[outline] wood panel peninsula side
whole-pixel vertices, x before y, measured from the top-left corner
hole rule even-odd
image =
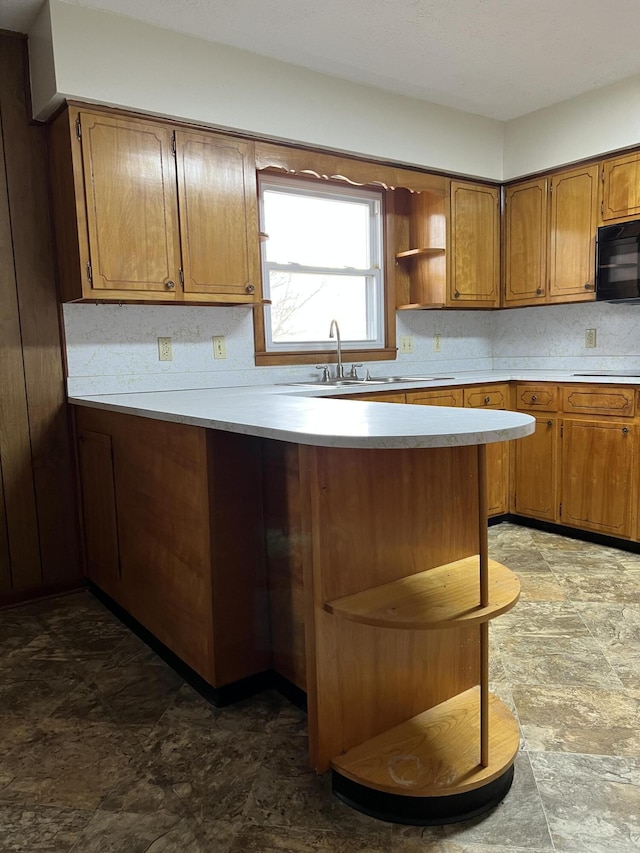
[[[251,584],[233,585],[229,602],[222,576],[232,579],[249,557],[259,562],[266,555],[266,595],[271,624],[269,656],[271,668],[307,692],[310,764],[319,774],[332,769],[334,794],[356,808],[384,819],[414,824],[445,823],[470,817],[496,805],[510,788],[519,740],[518,725],[507,707],[488,691],[488,621],[511,608],[519,597],[519,582],[510,570],[487,557],[486,445],[530,435],[536,421],[526,414],[297,397],[274,393],[234,394],[220,390],[130,394],[75,399],[79,437],[88,431],[98,447],[110,442],[114,470],[105,471],[111,489],[133,487],[143,496],[162,491],[162,465],[155,466],[152,491],[140,478],[118,476],[117,461],[130,430],[122,428],[122,420],[143,422],[146,452],[151,455],[157,429],[161,454],[168,454],[166,420],[185,431],[199,454],[209,445],[208,465],[188,465],[181,448],[180,463],[201,495],[212,504],[201,516],[224,524],[224,502],[214,500],[217,476],[228,485],[236,454],[246,483],[255,475],[262,484],[263,506],[242,519],[249,531],[264,523],[265,553],[252,555],[227,543],[223,560],[216,559],[216,541],[209,531],[202,541],[212,552],[198,557],[211,575],[211,584],[200,582],[212,613],[202,614],[200,629],[211,631],[210,648],[225,648],[216,623],[216,612],[253,612],[257,591]],[[185,543],[195,541],[192,521],[184,544],[179,523],[172,530],[177,542],[153,555],[162,562],[182,556]],[[84,461],[93,478],[83,477],[85,524],[96,535],[95,517],[90,520],[96,469]],[[159,599],[158,578],[171,576],[172,612],[180,614],[175,572],[159,564],[149,578]],[[264,665],[264,654],[246,647],[237,661],[239,678]],[[117,507],[128,496],[115,494],[113,512],[94,500],[111,528],[126,523]],[[216,656],[203,675],[216,688]],[[126,555],[119,554],[119,584],[126,584]],[[111,539],[116,550],[129,540],[113,531]],[[229,514],[241,510],[243,496],[229,503]],[[261,571],[246,571],[243,576],[260,584]],[[152,506],[140,510],[149,530]],[[229,517],[227,527],[239,532],[238,519]],[[252,631],[256,644],[264,640],[264,631]],[[224,457],[213,452],[223,436]],[[129,578],[141,598],[140,579]],[[185,630],[193,630],[193,607]],[[166,469],[175,479],[176,465]]]

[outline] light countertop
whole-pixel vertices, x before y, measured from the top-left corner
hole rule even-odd
[[[536,423],[530,416],[514,412],[405,405],[318,398],[327,394],[327,390],[295,386],[258,386],[220,389],[188,390],[122,394],[70,398],[70,403],[134,415],[298,443],[334,447],[387,449],[454,446],[483,444],[523,437],[533,432]],[[344,386],[330,393],[351,393],[384,388],[395,390],[399,385]]]
[[[640,377],[609,375],[590,377],[565,372],[521,371],[483,371],[435,378],[429,381],[411,381],[391,384],[377,383],[329,388],[312,384],[245,386],[191,390],[158,391],[70,397],[71,404],[111,410],[122,413],[310,445],[359,448],[400,448],[439,447],[484,444],[523,437],[534,432],[534,419],[528,415],[509,411],[403,405],[325,398],[370,392],[421,391],[443,387],[511,381],[614,384],[640,384]]]

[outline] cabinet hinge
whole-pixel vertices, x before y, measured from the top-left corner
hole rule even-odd
[[[563,424],[561,424],[560,429],[560,435],[562,438],[563,434]]]
[[[562,514],[562,503],[560,503],[559,508],[559,515],[561,518]]]
[[[88,282],[92,284],[93,283],[92,272],[92,266],[90,261],[87,261],[86,268]]]
[[[601,204],[601,215],[603,215],[604,211],[604,201],[602,201]]]
[[[174,157],[176,156],[176,144],[175,131],[172,135],[171,140],[171,152]]]
[[[601,180],[604,184],[605,178],[605,169],[604,165],[603,165],[601,173]]]
[[[76,120],[75,124],[76,128],[76,135],[78,140],[81,141],[82,137],[82,132],[80,119],[79,116]]]
[[[184,273],[182,268],[180,268],[179,271],[179,280],[181,285],[184,285]]]

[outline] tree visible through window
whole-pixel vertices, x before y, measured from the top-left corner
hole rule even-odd
[[[272,304],[265,308],[266,349],[272,351],[303,350],[324,350],[329,346],[329,328],[332,318],[338,320],[345,349],[380,348],[384,347],[384,309],[382,267],[382,198],[380,193],[363,189],[326,186],[318,188],[304,181],[268,177],[260,180],[261,228],[268,236],[263,245],[263,281],[265,296]]]

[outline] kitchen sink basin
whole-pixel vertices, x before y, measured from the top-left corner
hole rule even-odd
[[[434,377],[412,376],[392,376],[390,377],[370,377],[363,382],[368,383],[380,383],[391,384],[396,383],[419,382],[445,380],[450,380],[454,377]]]
[[[314,380],[283,383],[279,383],[288,386],[295,386],[321,388],[325,388],[329,389],[346,386],[361,385],[367,384],[367,380],[361,379],[334,379],[327,381],[312,381]]]
[[[412,376],[391,376],[389,377],[371,377],[364,379],[352,379],[348,378],[340,379],[333,379],[326,381],[314,380],[283,383],[282,384],[289,386],[308,387],[332,389],[347,386],[362,386],[378,384],[395,384],[413,382],[426,382],[444,380],[452,380],[454,377],[434,377]]]

